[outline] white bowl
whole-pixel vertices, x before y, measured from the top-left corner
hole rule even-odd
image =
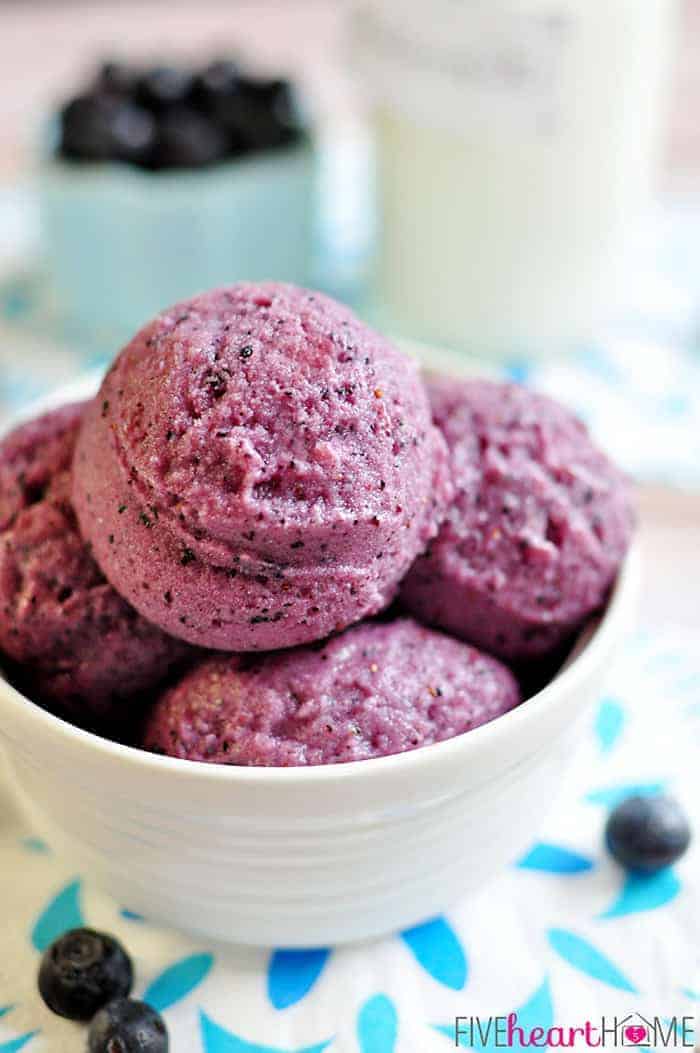
[[[529,846],[557,791],[576,744],[578,719],[598,695],[611,660],[628,630],[638,580],[638,554],[630,551],[601,621],[582,638],[565,667],[545,688],[516,709],[479,728],[438,744],[389,757],[344,764],[287,769],[226,767],[162,757],[107,741],[70,725],[38,707],[0,677],[0,729],[13,784],[38,833],[69,854],[77,870],[94,876],[124,905],[157,921],[226,941],[261,945],[314,946],[367,938],[418,923],[479,888]]]

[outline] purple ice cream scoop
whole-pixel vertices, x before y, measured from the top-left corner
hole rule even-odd
[[[107,578],[143,615],[169,633],[209,648],[239,651],[278,649],[319,639],[387,606],[406,570],[436,532],[451,492],[444,439],[432,423],[426,391],[414,364],[342,306],[324,296],[288,285],[243,283],[200,296],[169,309],[141,330],[115,361],[83,423],[74,467],[74,500],[81,528]]]
[[[487,722],[518,705],[521,696],[515,678],[504,665],[472,647],[406,618],[389,623],[362,623],[322,644],[262,655],[215,656],[200,663],[164,694],[150,713],[143,740],[147,749],[186,759],[233,765],[272,766],[318,765],[360,760],[402,752],[450,738]]]
[[[10,529],[21,512],[42,499],[55,477],[70,469],[77,433],[84,407],[84,403],[74,403],[62,407],[21,425],[0,440],[0,533]]]
[[[82,405],[65,406],[18,428],[0,443],[0,651],[18,666],[18,679],[39,699],[89,725],[124,718],[135,695],[158,686],[169,672],[193,650],[169,637],[138,615],[107,583],[79,533],[70,501],[70,466],[83,409]]]
[[[410,611],[421,620],[442,628],[506,660],[530,660],[552,652],[578,629],[586,618],[602,606],[628,546],[635,521],[630,485],[625,477],[593,443],[583,424],[557,402],[519,386],[480,380],[457,381],[440,377],[427,382],[434,420],[447,440],[456,495],[440,530],[425,554],[418,558],[404,582],[401,597]]]

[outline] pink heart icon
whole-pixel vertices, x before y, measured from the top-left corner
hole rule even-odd
[[[641,1043],[643,1041],[647,1038],[647,1028],[641,1025],[631,1025],[626,1027],[624,1033],[626,1039],[635,1044]]]

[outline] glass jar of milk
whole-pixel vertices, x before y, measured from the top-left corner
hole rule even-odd
[[[370,90],[377,143],[381,229],[377,281],[380,306],[395,329],[418,338],[436,340],[488,354],[530,354],[567,348],[585,341],[616,302],[625,238],[649,200],[659,156],[668,62],[673,36],[676,0],[379,0],[361,6],[355,17],[355,62]]]

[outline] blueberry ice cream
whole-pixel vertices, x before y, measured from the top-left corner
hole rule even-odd
[[[86,415],[78,442],[74,472],[74,500],[80,524],[106,577],[142,615],[172,635],[209,648],[238,651],[278,649],[320,639],[384,608],[392,600],[407,569],[437,531],[450,494],[445,441],[432,423],[426,392],[413,362],[337,302],[291,285],[242,283],[182,302],[146,325],[120,354]]]
[[[143,739],[145,748],[179,758],[231,765],[278,766],[316,765],[360,760],[392,754],[437,742],[476,728],[518,705],[520,698],[518,684],[506,666],[468,645],[406,619],[380,623],[363,623],[324,643],[266,655],[216,656],[201,662],[161,698],[150,715]]]
[[[88,724],[106,720],[119,722],[139,694],[158,685],[191,651],[185,644],[169,637],[143,619],[109,586],[79,533],[70,499],[70,467],[83,405],[72,405],[52,412],[16,429],[0,443],[0,651],[16,665],[18,677],[38,698]]]
[[[428,386],[434,421],[447,439],[456,494],[439,532],[424,555],[418,558],[402,586],[402,600],[416,616],[508,660],[531,660],[554,650],[603,605],[630,541],[634,517],[630,483],[592,441],[583,424],[557,402],[519,386],[480,380],[430,379]]]

